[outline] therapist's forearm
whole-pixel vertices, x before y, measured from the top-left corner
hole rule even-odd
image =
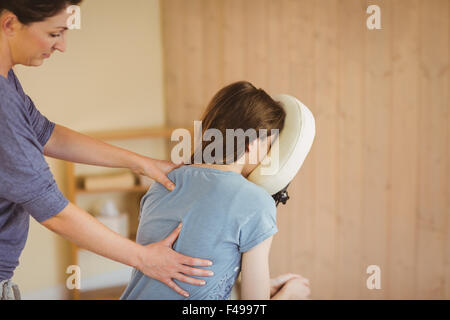
[[[144,247],[112,231],[102,224],[88,213],[75,205],[70,203],[64,210],[57,215],[41,223],[45,227],[62,236],[80,247],[115,261],[137,268],[139,268],[141,263],[141,254],[143,253]]]
[[[56,125],[51,137],[45,146],[44,153],[47,156],[58,159],[73,162],[98,166],[117,168],[128,168],[136,171],[140,164],[142,157],[135,153],[119,148],[77,132],[62,126]]]

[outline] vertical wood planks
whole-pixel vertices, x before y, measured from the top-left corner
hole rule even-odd
[[[446,216],[447,218],[446,239],[446,243],[445,254],[446,259],[444,267],[446,271],[445,278],[445,284],[446,282],[444,299],[450,299],[450,184],[450,168],[447,164],[447,210]],[[447,143],[447,154],[445,158],[447,162],[450,161],[450,101],[450,97],[447,102],[447,125],[446,129]],[[447,92],[450,92],[450,75],[447,75],[447,79],[448,83]],[[450,23],[449,21],[448,38],[448,42],[450,47]],[[450,19],[450,5],[448,9],[447,19]],[[449,50],[448,62],[450,63],[450,48]]]
[[[266,84],[267,56],[266,52],[267,48],[267,0],[247,0],[242,2],[244,3],[246,31],[246,41],[244,45],[240,50],[244,50],[245,58],[245,79],[249,81],[259,88],[260,87],[265,88]]]
[[[448,210],[448,201],[445,191],[448,187],[448,180],[444,173],[448,170],[449,159],[446,158],[448,145],[446,133],[448,126],[446,114],[448,110],[448,32],[448,0],[433,0],[431,1],[420,1],[420,81],[419,138],[419,186],[417,216],[418,221],[417,238],[418,243],[416,264],[417,268],[417,285],[416,290],[417,298],[432,298],[437,299],[444,298],[445,284],[445,275],[444,266],[446,254],[445,250],[446,226]]]
[[[165,85],[165,99],[167,107],[166,114],[167,124],[174,127],[186,125],[185,120],[186,111],[185,102],[187,98],[184,94],[185,92],[184,88],[185,84],[184,75],[186,66],[184,65],[183,50],[181,50],[184,35],[183,31],[184,25],[183,17],[184,5],[187,2],[183,0],[165,0],[160,2],[161,4],[163,44],[164,75]],[[177,112],[172,112],[171,106],[176,108]]]
[[[315,155],[315,146],[313,146],[300,171],[291,183],[289,192],[291,196],[291,202],[284,212],[279,209],[279,216],[288,217],[288,220],[280,221],[288,232],[289,250],[285,250],[288,264],[283,270],[300,274],[310,279],[311,283],[315,282],[314,269],[315,254],[314,250],[315,242],[315,189],[314,163]],[[313,44],[314,8],[314,2],[306,0],[296,1],[286,1],[283,17],[289,22],[289,32],[285,38],[288,39],[288,62],[290,67],[289,84],[289,93],[297,98],[310,108],[313,113],[315,112],[313,89],[314,77],[314,48]],[[314,289],[311,296],[316,297]],[[280,238],[287,236],[280,233]]]
[[[393,92],[391,116],[392,129],[390,141],[391,157],[391,177],[388,246],[386,249],[388,253],[388,271],[382,273],[382,281],[387,289],[386,299],[415,299],[416,271],[416,263],[415,259],[416,251],[416,211],[419,179],[418,174],[418,161],[419,148],[418,139],[420,132],[418,127],[419,91],[418,73],[419,69],[419,26],[419,8],[418,1],[400,0],[392,3],[392,44]]]
[[[266,52],[267,58],[267,62],[265,66],[267,72],[266,77],[267,79],[265,89],[267,92],[276,94],[287,93],[289,90],[289,77],[291,70],[288,62],[289,60],[289,38],[280,35],[287,35],[291,31],[288,19],[285,18],[289,12],[288,11],[288,6],[286,1],[272,0],[268,0],[266,4],[266,16],[265,23],[267,26],[267,47]]]
[[[392,129],[391,125],[392,97],[393,88],[392,83],[392,25],[391,21],[392,13],[392,1],[381,1],[376,3],[380,7],[382,21],[381,30],[370,30],[363,24],[364,36],[364,102],[362,106],[362,137],[363,141],[362,160],[363,170],[362,201],[363,205],[362,212],[361,239],[362,247],[360,268],[363,273],[359,284],[360,298],[367,299],[382,299],[385,295],[387,283],[383,276],[387,274],[388,223],[391,179],[390,174],[390,161]],[[367,278],[372,274],[366,274],[367,267],[373,265],[380,267],[381,273],[381,290],[367,288]],[[368,7],[373,2],[365,1],[364,9]]]
[[[260,68],[266,68],[267,77],[265,90],[270,94],[275,94],[286,93],[289,88],[289,64],[287,63],[289,46],[289,39],[285,37],[280,36],[280,34],[287,34],[286,30],[290,28],[288,19],[282,19],[287,15],[289,8],[286,2],[270,0],[266,2],[266,14],[265,23],[267,26],[267,48],[266,55],[267,63]],[[292,216],[298,214],[288,209],[290,204],[288,201],[288,207],[279,206],[277,212],[277,224],[279,232],[275,235],[270,256],[271,275],[276,276],[289,271],[291,264],[290,260],[291,258],[290,250],[300,245],[290,240],[290,231],[289,227],[291,222]],[[293,200],[297,197],[293,195]]]
[[[233,82],[246,79],[245,71],[246,61],[246,51],[245,49],[247,36],[246,25],[245,1],[239,0],[226,0],[223,7],[224,21],[224,41],[223,47],[224,53],[224,60],[223,64],[224,72],[224,80],[225,84],[229,84]]]
[[[449,2],[445,0],[397,0],[393,1],[341,0],[162,0],[166,95],[168,124],[173,126],[190,125],[198,118],[212,97],[222,86],[238,80],[248,80],[272,94],[287,93],[295,96],[311,109],[316,119],[316,139],[310,154],[289,189],[291,200],[278,209],[278,233],[273,241],[270,259],[272,276],[287,272],[299,273],[311,279],[313,298],[332,299],[380,299],[450,298],[450,217],[449,72]],[[382,30],[367,30],[367,7],[372,4],[380,5]],[[382,290],[368,290],[366,267],[372,264],[380,266]]]
[[[183,61],[183,65],[186,69],[183,73],[185,95],[186,99],[185,104],[187,113],[186,120],[195,116],[195,120],[199,120],[206,105],[204,91],[205,86],[200,85],[203,81],[205,66],[205,54],[209,54],[204,49],[204,36],[205,30],[203,22],[204,7],[202,5],[202,0],[191,0],[185,1],[183,16],[185,20],[185,24],[183,28],[184,34],[182,45],[178,48],[182,53]],[[189,123],[193,128],[193,122]]]
[[[314,281],[313,292],[315,296],[325,299],[336,299],[336,281],[337,277],[336,266],[336,218],[337,182],[336,177],[337,173],[335,169],[337,153],[336,146],[338,142],[336,133],[338,65],[338,21],[336,13],[338,9],[338,0],[328,0],[326,1],[314,1],[314,17],[314,81],[312,89],[313,98],[311,108],[313,108],[316,122],[316,135],[314,144],[315,158],[314,172],[315,176],[314,192],[315,196],[314,235]]]
[[[224,30],[223,26],[224,12],[224,0],[202,0],[203,16],[203,60],[204,67],[201,82],[204,86],[202,101],[200,108],[201,114],[217,91],[225,85],[223,78],[224,78],[224,47]]]
[[[337,129],[338,141],[338,166],[337,170],[338,180],[338,196],[339,202],[336,208],[338,216],[337,225],[337,250],[338,258],[337,265],[338,275],[336,288],[338,296],[344,299],[351,298],[359,298],[361,280],[366,273],[361,264],[362,246],[362,234],[363,186],[363,143],[363,119],[365,84],[363,58],[365,54],[364,42],[365,12],[364,1],[355,0],[349,1],[340,1],[338,10],[339,20],[339,35],[340,39],[339,54],[339,84]]]

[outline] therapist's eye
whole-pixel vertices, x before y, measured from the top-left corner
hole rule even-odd
[[[61,36],[61,34],[59,33],[55,34],[50,34],[51,37],[56,38]]]

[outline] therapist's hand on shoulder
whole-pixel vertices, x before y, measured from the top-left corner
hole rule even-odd
[[[152,159],[152,158],[142,156],[139,160],[137,167],[132,170],[138,174],[146,176],[158,182],[167,188],[168,190],[173,191],[176,187],[173,183],[167,176],[169,172],[182,166],[184,164],[176,164],[172,162],[163,160]]]

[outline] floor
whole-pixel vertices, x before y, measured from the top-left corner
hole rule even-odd
[[[120,287],[115,287],[103,289],[84,292],[80,292],[80,300],[119,300],[120,297],[124,291],[126,287],[127,286],[118,286]]]

